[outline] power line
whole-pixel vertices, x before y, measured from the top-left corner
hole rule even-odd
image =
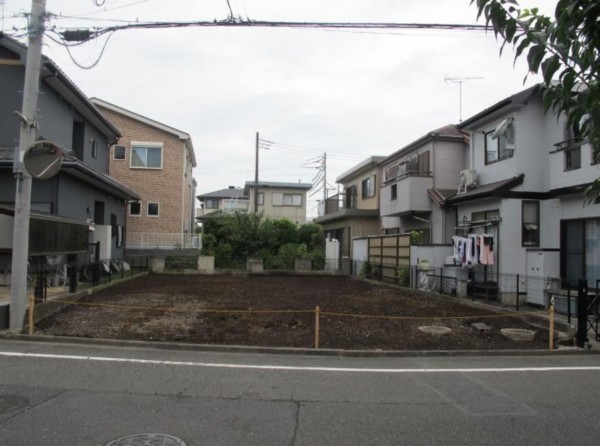
[[[96,38],[105,33],[130,29],[155,29],[197,27],[236,27],[259,28],[296,28],[319,29],[411,29],[479,31],[484,31],[488,29],[486,25],[464,24],[407,23],[349,22],[310,22],[243,20],[239,18],[231,17],[224,20],[202,21],[172,22],[154,22],[132,23],[125,25],[116,25],[92,30],[88,29],[76,31],[66,30],[61,33],[66,41],[79,40],[90,40]]]

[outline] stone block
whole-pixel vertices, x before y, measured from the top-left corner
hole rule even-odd
[[[198,273],[210,275],[214,274],[214,256],[198,256],[197,269]]]

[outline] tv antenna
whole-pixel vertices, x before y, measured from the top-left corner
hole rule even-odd
[[[479,80],[484,78],[482,76],[464,77],[451,77],[446,74],[444,80],[448,85],[448,83],[459,84],[459,122],[462,122],[462,84],[471,80]]]

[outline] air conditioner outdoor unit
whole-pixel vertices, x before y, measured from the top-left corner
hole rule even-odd
[[[459,188],[458,192],[460,193],[462,189],[462,191],[466,192],[469,186],[475,185],[477,181],[476,169],[467,169],[460,172],[460,179]]]

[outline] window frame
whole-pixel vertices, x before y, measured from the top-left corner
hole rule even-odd
[[[581,168],[581,145],[576,145],[578,146],[570,147],[564,150],[564,172],[570,171],[577,170]]]
[[[361,195],[362,199],[367,199],[372,198],[376,196],[376,173],[366,178],[361,181]]]
[[[118,161],[126,160],[126,147],[122,145],[115,145],[113,151],[113,160]],[[117,155],[117,149],[122,149],[122,154],[123,152],[122,158],[118,158],[116,155]]]
[[[531,200],[523,200],[521,204],[521,225],[522,239],[521,241],[522,247],[531,248],[540,247],[540,202]],[[535,215],[536,221],[525,221],[525,207],[529,205],[535,206]],[[535,229],[527,229],[525,225],[531,225],[535,226]],[[529,240],[528,233],[529,235],[533,234],[533,240]]]
[[[514,120],[511,120],[507,125],[507,129],[495,139],[491,138],[495,131],[496,130],[486,131],[484,133],[484,159],[485,165],[487,165],[502,161],[514,157],[516,134]],[[490,159],[489,153],[495,153],[497,157]],[[491,145],[495,145],[495,150],[492,151],[488,149]],[[510,137],[507,136],[508,133]]]
[[[207,209],[216,210],[220,209],[220,199],[214,198],[206,198],[204,201],[204,209]],[[215,204],[216,202],[216,207],[212,206],[213,201]],[[208,206],[208,203],[211,203],[211,206]]]
[[[141,217],[142,215],[142,201],[136,201],[138,202],[133,202],[129,203],[128,215],[132,217]],[[139,206],[139,213],[135,214],[132,213],[132,205],[133,205],[136,204]]]
[[[264,192],[258,192],[257,200],[257,204],[259,205],[263,205],[264,207]]]
[[[159,170],[163,169],[164,159],[164,148],[162,143],[136,141],[132,141],[130,145],[130,160],[129,167],[132,169],[138,169]],[[156,149],[160,150],[160,166],[148,166],[148,149]],[[145,164],[146,165],[140,166],[133,165],[134,161],[134,151],[142,149],[146,149]],[[138,155],[137,158],[142,159]]]
[[[158,202],[148,202],[146,208],[146,213],[147,217],[156,218],[160,217],[160,203]],[[150,214],[150,206],[152,205],[156,205],[157,209],[157,211],[155,215],[154,214]]]
[[[277,207],[303,207],[303,194],[299,193],[273,193],[272,197],[273,199],[272,206]],[[294,204],[294,197],[299,198],[299,204]],[[291,200],[291,204],[287,203],[286,204],[286,200],[289,196]],[[279,196],[281,196],[281,202],[279,205]]]
[[[391,193],[391,198],[390,198],[392,201],[397,199],[397,184],[393,184],[390,189]]]

